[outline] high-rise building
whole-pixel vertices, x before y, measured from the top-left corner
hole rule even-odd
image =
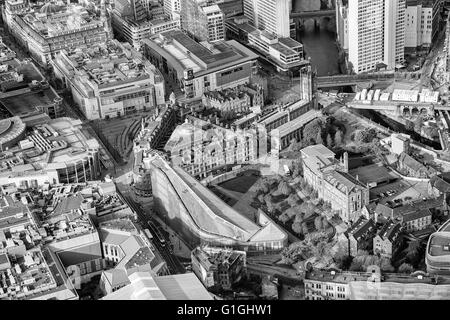
[[[164,12],[169,15],[170,15],[172,19],[176,19],[175,18],[176,15],[178,18],[181,10],[181,4],[180,0],[164,0]]]
[[[257,27],[266,31],[276,34],[281,37],[290,37],[290,10],[292,5],[292,1],[280,0],[243,0],[244,15],[248,17],[251,23]]]
[[[214,1],[204,0],[186,0],[181,2],[181,14],[182,28],[192,37],[199,41],[209,41],[207,42],[221,41],[225,40],[225,15],[219,7]]]
[[[414,51],[417,49],[426,49],[430,47],[433,40],[438,33],[440,24],[441,17],[440,12],[441,12],[440,1],[430,0],[406,0],[405,29],[405,49],[408,51]]]
[[[404,62],[405,28],[405,0],[394,0],[390,1],[380,0],[350,0],[348,3],[347,19],[348,31],[348,58],[353,66],[353,70],[357,73],[371,71],[377,68],[380,63],[384,63],[388,69],[394,69],[397,64]],[[346,33],[340,33],[341,36]]]

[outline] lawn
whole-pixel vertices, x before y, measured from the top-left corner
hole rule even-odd
[[[260,177],[254,172],[252,171],[248,171],[243,174],[243,175],[224,182],[218,185],[221,187],[228,190],[237,192],[245,194],[256,182]]]

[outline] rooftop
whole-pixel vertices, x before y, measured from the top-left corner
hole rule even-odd
[[[76,47],[70,50],[65,50],[56,58],[55,63],[66,72],[81,78],[87,78],[94,86],[101,88],[110,85],[114,85],[151,78],[147,70],[151,65],[143,61],[141,56],[138,52],[134,51],[129,44],[121,43],[116,40],[111,40],[106,43],[98,44],[91,46]]]
[[[212,300],[211,296],[201,283],[194,273],[190,273],[166,276],[155,277],[149,272],[135,272],[129,276],[130,284],[101,299],[106,300]]]
[[[26,6],[22,11],[18,13],[19,17],[31,28],[41,36],[45,38],[49,38],[65,34],[77,32],[83,29],[95,29],[103,26],[101,20],[95,15],[88,12],[85,8],[80,5],[68,5],[63,2],[52,1],[45,3],[42,2]]]
[[[68,118],[59,118],[48,121],[47,123],[35,126],[29,134],[14,147],[10,147],[7,151],[0,152],[0,159],[2,156],[4,162],[0,167],[5,172],[12,171],[15,176],[25,171],[23,167],[19,170],[14,170],[15,166],[26,164],[29,165],[27,171],[34,171],[63,168],[75,162],[84,160],[86,157],[99,148],[99,144],[95,138],[91,136],[89,132],[83,128],[81,121]]]
[[[218,42],[213,44],[209,43],[200,44],[179,30],[172,30],[161,34],[150,39],[144,39],[143,42],[166,58],[173,66],[177,67],[177,72],[184,72],[184,69],[191,68],[195,75],[205,72],[210,72],[217,69],[222,69],[243,62],[257,59],[257,55],[234,40],[223,42]]]
[[[284,241],[286,234],[280,229],[270,222],[263,227],[248,219],[226,204],[207,188],[178,166],[171,167],[168,163],[159,156],[155,156],[151,161],[152,169],[157,169],[166,177],[167,181],[175,191],[180,200],[181,204],[184,205],[194,224],[203,231],[218,237],[223,237],[244,242],[250,242],[258,237],[258,241],[269,241],[270,238],[274,241]],[[270,234],[264,231],[270,229]]]

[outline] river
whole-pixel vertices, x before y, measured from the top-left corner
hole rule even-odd
[[[315,30],[313,25],[311,28],[308,24],[304,30],[298,32],[299,40],[303,43],[306,57],[311,57],[311,63],[313,67],[317,69],[317,75],[322,76],[333,75],[342,73],[338,62],[339,56],[338,49],[335,42],[335,33],[329,31],[321,28],[320,30]]]

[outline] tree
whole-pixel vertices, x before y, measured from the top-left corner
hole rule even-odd
[[[409,242],[408,246],[406,250],[407,254],[406,255],[407,260],[414,266],[417,266],[420,261],[421,256],[422,246],[420,240],[414,240],[410,242]]]
[[[295,193],[291,193],[293,194],[290,194],[287,200],[290,206],[293,207],[297,205],[300,200],[299,196]]]
[[[414,130],[419,133],[420,133],[423,125],[423,121],[422,117],[419,116],[414,123]]]
[[[271,194],[267,194],[264,196],[264,200],[267,206],[268,203],[273,204],[273,198]]]
[[[265,203],[264,195],[263,194],[259,194],[257,198],[260,203]]]
[[[307,235],[309,231],[307,226],[306,222],[303,222],[302,225],[302,233],[305,235]]]
[[[331,136],[328,132],[328,134],[326,138],[327,147],[332,147],[333,141]]]
[[[380,265],[380,267],[381,271],[388,272],[394,272],[395,270],[395,268],[393,267],[389,258],[381,258]]]
[[[303,139],[304,145],[305,147],[311,144],[311,141],[315,141],[317,137],[319,130],[321,130],[322,126],[322,120],[320,119],[316,119],[306,124],[303,130]]]
[[[338,146],[342,145],[343,141],[343,134],[341,130],[338,130],[335,135],[335,145]]]
[[[282,180],[278,186],[278,191],[283,194],[287,196],[288,195],[291,193],[291,188],[287,182]]]
[[[325,216],[323,216],[322,219],[322,226],[323,230],[326,230],[330,225],[330,224]]]
[[[322,222],[322,218],[321,216],[317,216],[314,221],[314,224],[317,231],[320,231],[322,228],[323,227]]]
[[[294,232],[299,235],[303,235],[303,231],[302,222],[294,221],[293,225],[292,223],[292,228],[293,232]]]
[[[267,210],[268,208],[269,213],[273,213],[275,212],[275,208],[273,203],[271,202],[266,202]]]
[[[398,271],[399,273],[410,274],[413,272],[414,272],[414,268],[411,264],[405,263],[404,263],[399,266]]]
[[[279,216],[278,219],[280,221],[283,223],[287,223],[290,219],[290,216],[285,212]]]
[[[414,131],[414,123],[412,121],[408,120],[406,120],[405,125],[405,129],[408,131]]]
[[[300,207],[301,212],[304,212],[305,215],[304,216],[305,219],[309,217],[315,213],[315,209],[316,209],[314,205],[310,202],[305,202],[301,204]]]
[[[303,222],[304,218],[304,213],[300,212],[299,212],[295,215],[294,222],[300,223],[301,224]]]
[[[357,260],[353,259],[353,260],[349,268],[349,271],[356,271],[354,272],[364,271],[363,268],[363,266],[361,262]]]
[[[316,144],[322,144],[324,143],[322,137],[322,128],[319,128],[319,131],[317,132],[316,139]]]

